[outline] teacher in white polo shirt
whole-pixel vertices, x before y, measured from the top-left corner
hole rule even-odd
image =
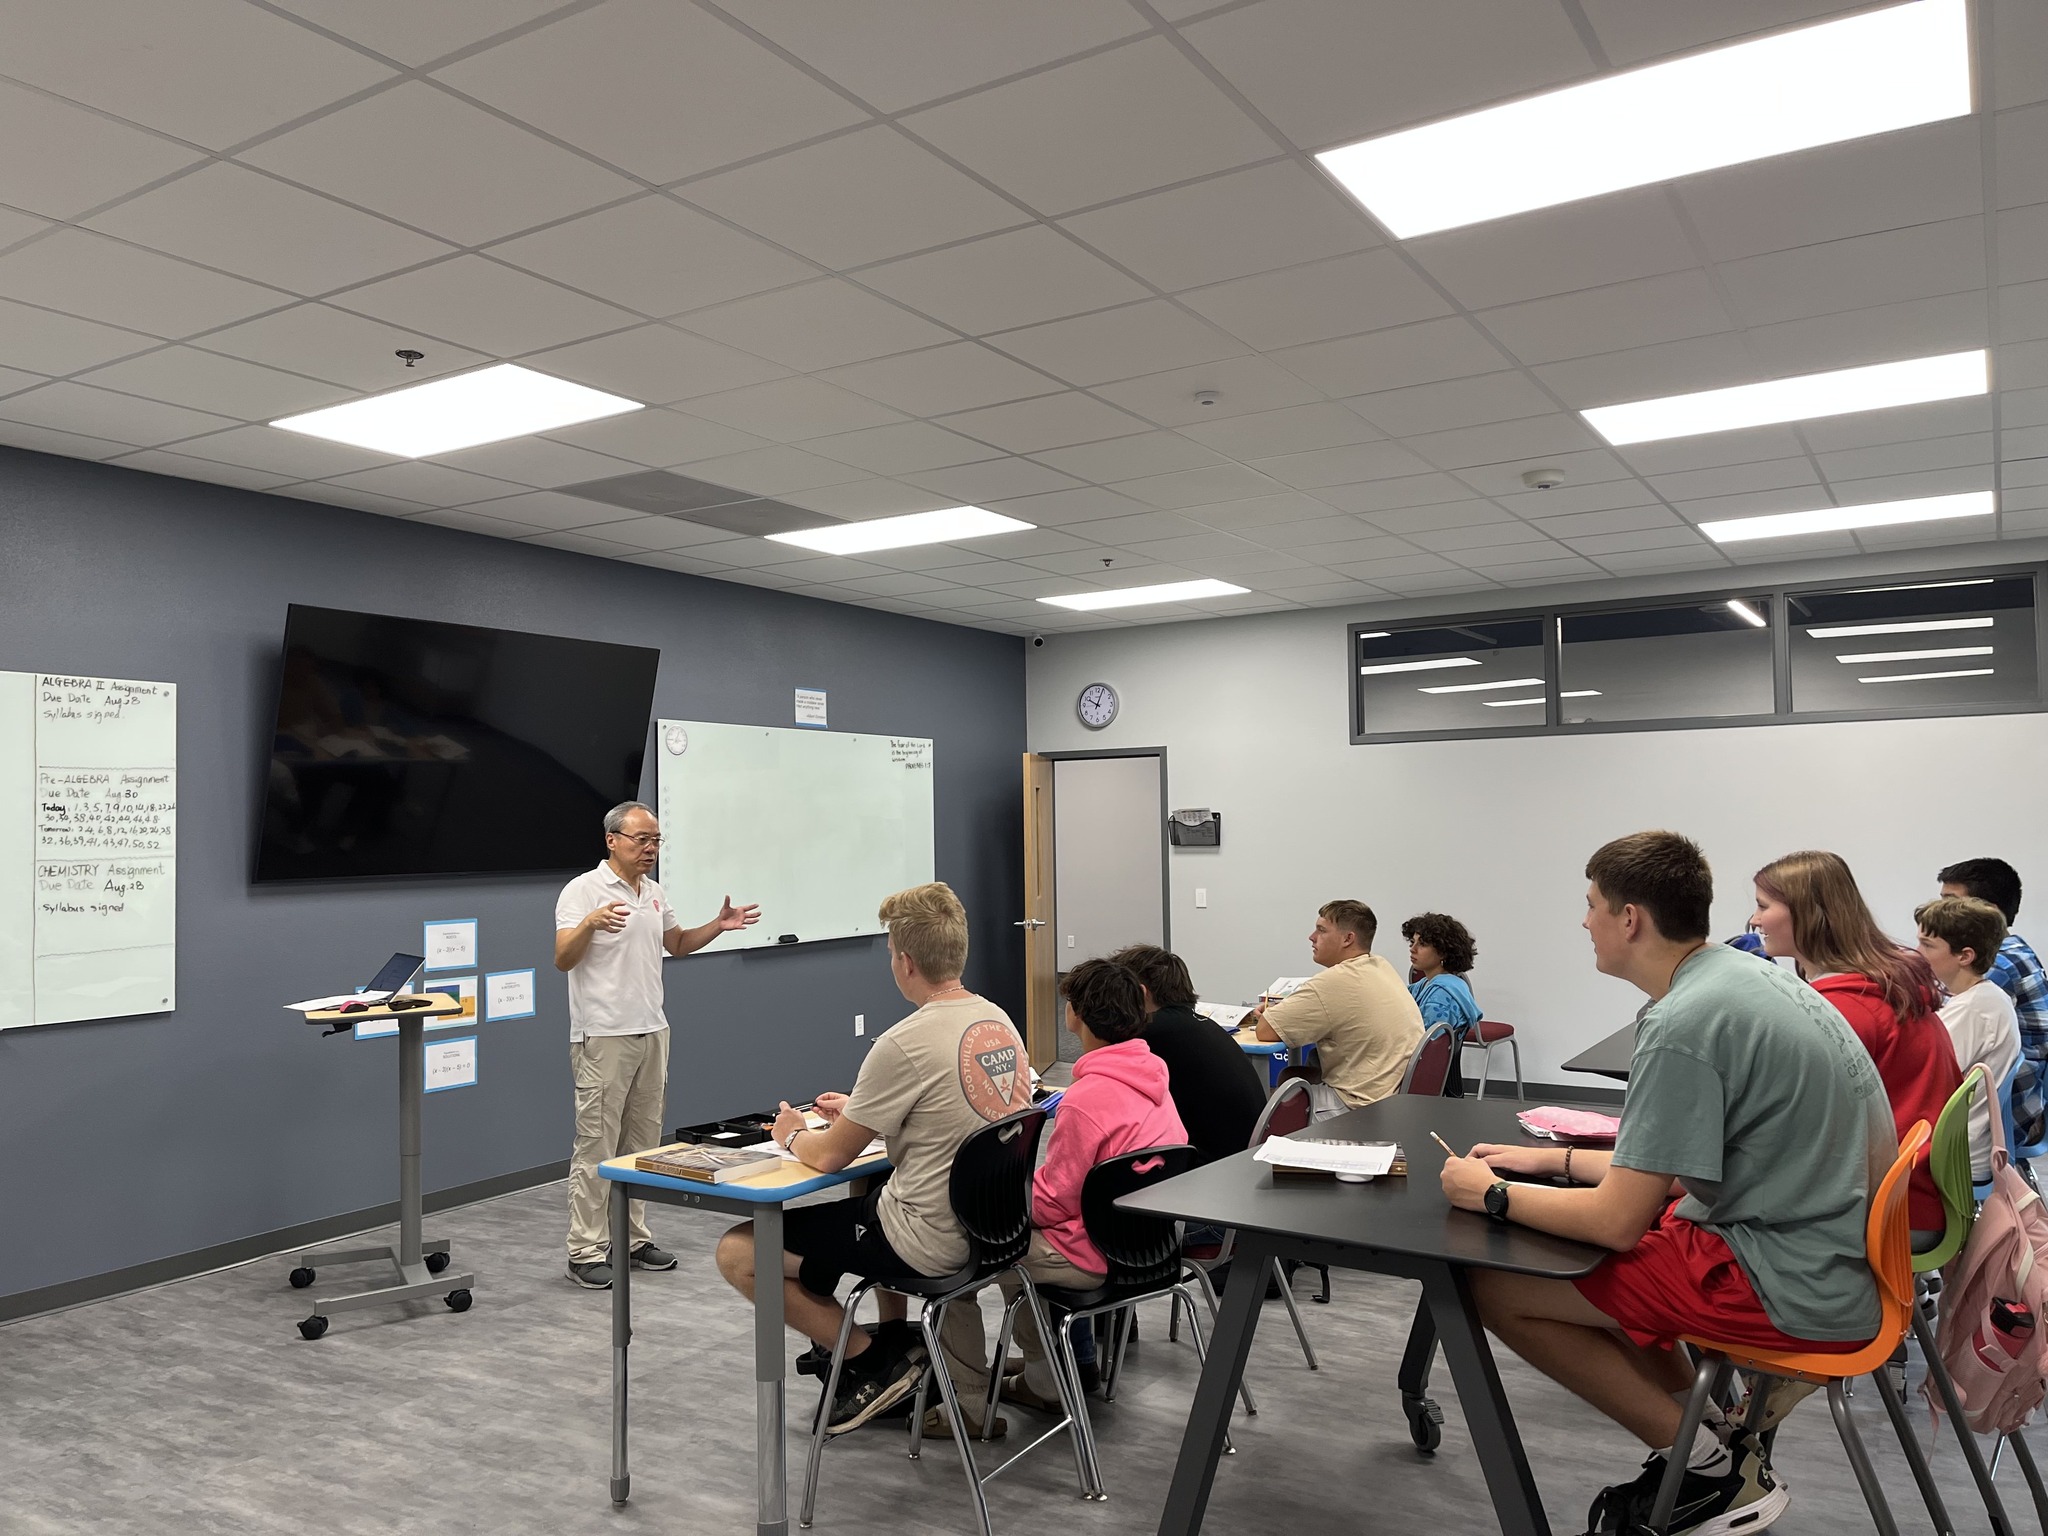
[[[583,1288],[607,1290],[613,1281],[605,1191],[598,1167],[605,1159],[661,1144],[670,1030],[663,1012],[662,955],[683,956],[703,948],[724,933],[757,923],[757,906],[734,907],[728,895],[714,920],[684,929],[652,876],[662,841],[656,816],[645,804],[631,800],[614,807],[603,819],[608,858],[564,887],[556,906],[555,965],[568,974],[571,1058],[575,1090],[575,1127],[569,1186],[568,1274]],[[641,1269],[673,1270],[676,1258],[653,1244],[643,1201],[631,1202],[630,1263]]]

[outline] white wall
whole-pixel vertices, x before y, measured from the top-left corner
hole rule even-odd
[[[1051,636],[1026,654],[1030,749],[1167,746],[1170,804],[1223,811],[1222,848],[1171,851],[1171,929],[1202,993],[1215,999],[1246,1000],[1275,975],[1310,969],[1306,938],[1318,904],[1339,895],[1366,899],[1381,918],[1380,953],[1404,963],[1399,923],[1419,910],[1448,910],[1473,929],[1481,954],[1471,980],[1488,1014],[1517,1024],[1528,1080],[1559,1083],[1559,1063],[1633,1017],[1641,995],[1594,971],[1581,922],[1586,857],[1608,837],[1668,825],[1700,840],[1716,870],[1715,936],[1739,932],[1751,906],[1750,874],[1773,857],[1801,847],[1829,847],[1848,859],[1881,921],[1910,940],[1912,905],[1933,894],[1936,869],[1958,858],[1993,854],[2011,860],[2039,891],[2019,927],[2048,927],[2048,715],[2032,715],[1351,746],[1347,726],[1344,609]],[[1118,688],[1122,712],[1106,731],[1089,732],[1074,717],[1077,691],[1098,679]],[[1194,908],[1195,886],[1208,888],[1208,908]]]

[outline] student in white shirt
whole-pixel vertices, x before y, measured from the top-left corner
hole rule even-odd
[[[1920,949],[1951,999],[1940,1008],[1940,1017],[1950,1033],[1956,1057],[1965,1073],[1978,1064],[1986,1068],[1990,1093],[1974,1101],[1970,1116],[1973,1177],[1980,1182],[1989,1177],[1991,1150],[1991,1106],[2022,1055],[2017,1013],[2010,996],[1985,976],[1998,954],[2008,931],[2002,913],[1990,903],[1970,897],[1944,897],[1916,908]]]

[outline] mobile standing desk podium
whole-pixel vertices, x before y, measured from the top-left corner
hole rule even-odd
[[[424,1028],[426,1020],[459,1016],[465,1011],[462,1001],[448,994],[427,993],[425,1007],[394,1011],[382,1005],[351,1014],[329,1009],[305,1014],[307,1024],[350,1024],[391,1020],[398,1024],[400,1227],[398,1244],[301,1252],[289,1282],[301,1290],[315,1284],[317,1265],[389,1261],[397,1271],[397,1284],[335,1296],[315,1296],[312,1314],[297,1325],[303,1338],[315,1341],[327,1331],[330,1314],[440,1295],[456,1313],[470,1309],[473,1274],[445,1274],[451,1263],[448,1240],[422,1237],[421,1124],[424,1083]]]

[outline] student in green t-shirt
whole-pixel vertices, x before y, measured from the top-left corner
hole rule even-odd
[[[1517,1354],[1615,1420],[1653,1450],[1637,1479],[1601,1490],[1588,1516],[1593,1531],[1636,1531],[1646,1520],[1682,1418],[1680,1400],[1692,1371],[1670,1346],[1684,1332],[1761,1348],[1848,1352],[1870,1341],[1881,1313],[1865,1250],[1866,1202],[1895,1154],[1889,1105],[1872,1060],[1837,1010],[1792,974],[1707,940],[1712,875],[1697,844],[1661,830],[1615,839],[1591,857],[1585,923],[1599,971],[1629,981],[1648,994],[1614,1151],[1483,1145],[1445,1163],[1442,1185],[1453,1204],[1615,1250],[1592,1274],[1568,1283],[1481,1269],[1471,1276],[1482,1319]],[[1757,1438],[1714,1416],[1685,1449],[1686,1469],[1670,1531],[1705,1536],[1763,1530],[1788,1502]],[[1774,1393],[1764,1409],[1767,1429],[1804,1393]],[[1503,1181],[1503,1172],[1566,1179],[1571,1187]]]

